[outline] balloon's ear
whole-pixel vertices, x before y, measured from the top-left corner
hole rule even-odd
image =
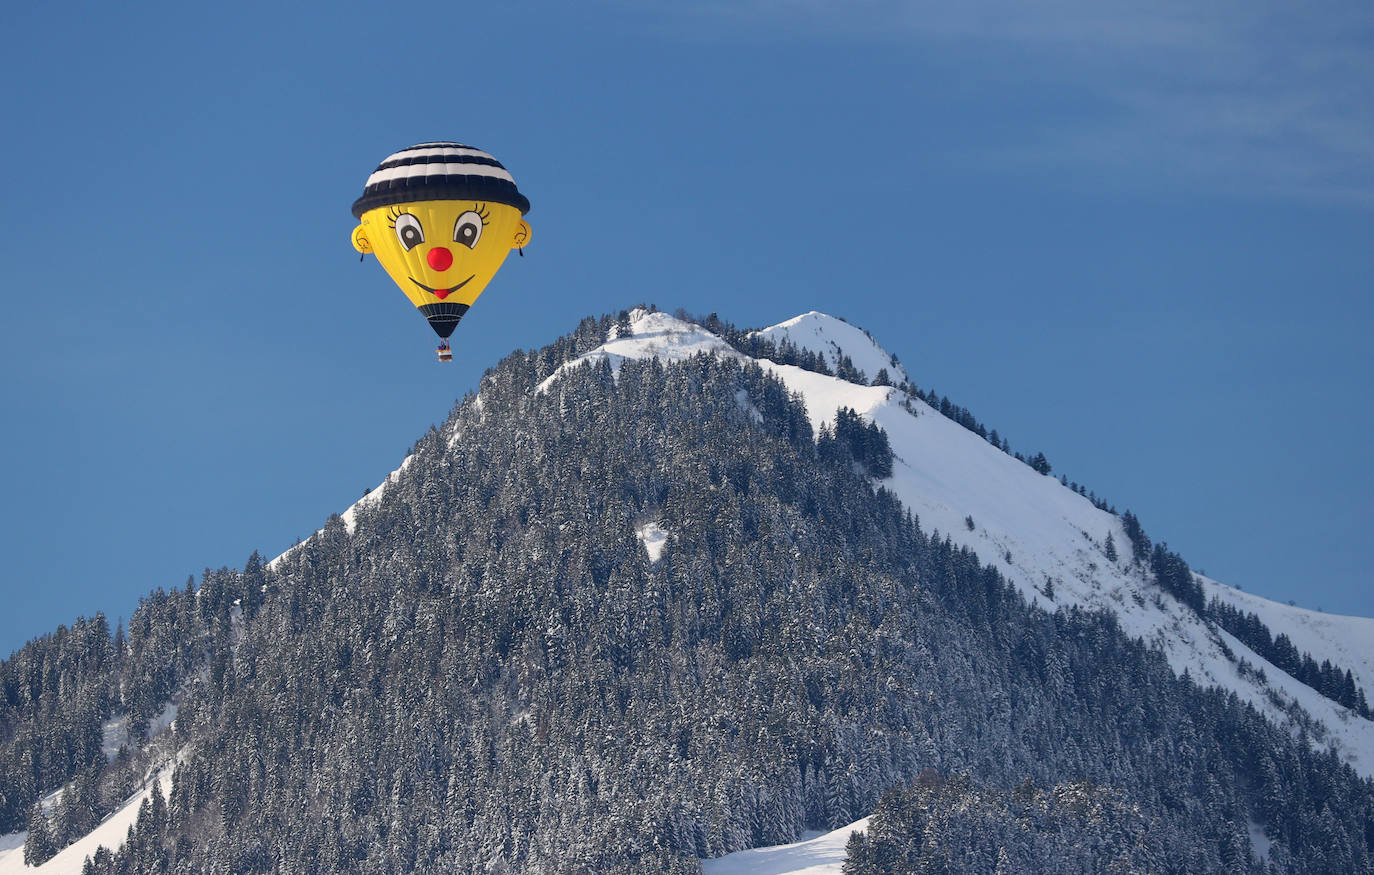
[[[521,249],[528,245],[531,238],[532,232],[530,225],[522,219],[518,223],[513,236],[511,248],[516,249]]]
[[[368,254],[373,252],[373,247],[366,235],[365,227],[360,223],[352,232],[352,244],[357,251],[363,254]]]

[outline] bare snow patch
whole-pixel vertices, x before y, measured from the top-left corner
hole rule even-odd
[[[814,436],[818,438],[821,426],[833,422],[838,410],[843,407],[849,407],[869,421],[875,421],[875,412],[899,393],[893,388],[864,386],[790,365],[780,365],[767,360],[760,360],[759,365],[782,381],[789,391],[802,395]],[[894,451],[898,450],[897,444],[893,442]]]
[[[657,522],[649,522],[642,525],[635,530],[636,535],[644,546],[650,562],[655,563],[660,560],[668,541],[668,532],[661,528]]]
[[[816,835],[795,843],[740,851],[715,859],[703,860],[703,875],[840,875],[846,856],[846,846],[852,832],[867,832],[868,817],[828,833]]]
[[[1252,853],[1261,862],[1269,862],[1272,841],[1264,834],[1263,826],[1251,818],[1248,823],[1248,831]]]

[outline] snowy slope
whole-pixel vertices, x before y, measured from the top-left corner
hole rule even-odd
[[[353,533],[356,527],[358,512],[380,501],[389,485],[397,480],[413,461],[413,456],[407,456],[396,469],[380,482],[378,486],[369,491],[340,514],[340,518],[349,534]],[[298,548],[294,545],[267,563],[265,567],[269,570],[275,569],[282,560]],[[317,530],[316,535],[323,531]]]
[[[1276,635],[1282,632],[1288,636],[1299,652],[1309,652],[1319,664],[1324,658],[1351,671],[1357,684],[1369,695],[1374,695],[1374,619],[1360,617],[1328,614],[1279,603],[1245,592],[1198,574],[1208,599],[1215,597],[1246,613],[1254,613]]]
[[[745,850],[714,859],[703,860],[703,875],[840,875],[846,856],[846,846],[852,831],[867,832],[868,817],[833,831],[791,844]]]
[[[842,355],[848,355],[853,365],[871,382],[881,369],[887,369],[892,383],[899,384],[908,378],[905,370],[864,331],[835,318],[814,310],[774,326],[750,333],[779,345],[785,341],[823,356],[829,368],[834,372]]]
[[[341,514],[341,519],[349,533],[352,534],[356,526],[356,519],[359,509],[374,504],[380,500],[389,484],[396,481],[403,472],[409,467],[413,460],[413,456],[407,456],[396,470],[389,475],[376,487],[371,490]]]
[[[20,875],[24,873],[39,873],[43,875],[80,875],[86,858],[94,853],[102,845],[112,850],[120,848],[126,839],[129,828],[137,821],[140,805],[151,796],[153,784],[150,779],[142,789],[127,800],[123,806],[110,815],[90,833],[64,849],[39,867],[26,867],[23,858],[23,845],[26,834],[22,832],[0,836],[0,875]],[[164,796],[170,794],[172,765],[168,764],[152,779],[159,782]]]

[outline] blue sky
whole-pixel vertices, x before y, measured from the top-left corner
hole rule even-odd
[[[1062,3],[746,2],[586,2],[395,7],[387,4],[29,5],[9,13],[0,155],[5,168],[2,452],[11,474],[0,520],[0,653],[85,613],[128,617],[141,595],[211,568],[278,553],[375,485],[501,355],[545,344],[590,316],[648,301],[759,327],[817,308],[869,329],[914,375],[1124,510],[1207,574],[1275,599],[1374,616],[1366,556],[1374,484],[1369,457],[1374,216],[1374,13],[1366,2],[1328,3],[1317,18],[1289,3]],[[455,334],[453,365],[435,364],[431,332],[376,265],[351,251],[349,206],[378,160],[400,147],[430,139],[460,139],[495,153],[533,202],[529,257],[511,260]]]

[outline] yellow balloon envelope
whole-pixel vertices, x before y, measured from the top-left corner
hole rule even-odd
[[[441,339],[440,359],[448,360],[446,339],[504,262],[511,249],[522,249],[530,241],[531,229],[522,216],[531,208],[528,199],[519,192],[510,173],[489,153],[452,141],[417,144],[388,156],[369,177],[362,196],[353,204],[352,213],[361,221],[352,234],[352,243],[359,253],[374,253],[387,273],[425,317]]]

